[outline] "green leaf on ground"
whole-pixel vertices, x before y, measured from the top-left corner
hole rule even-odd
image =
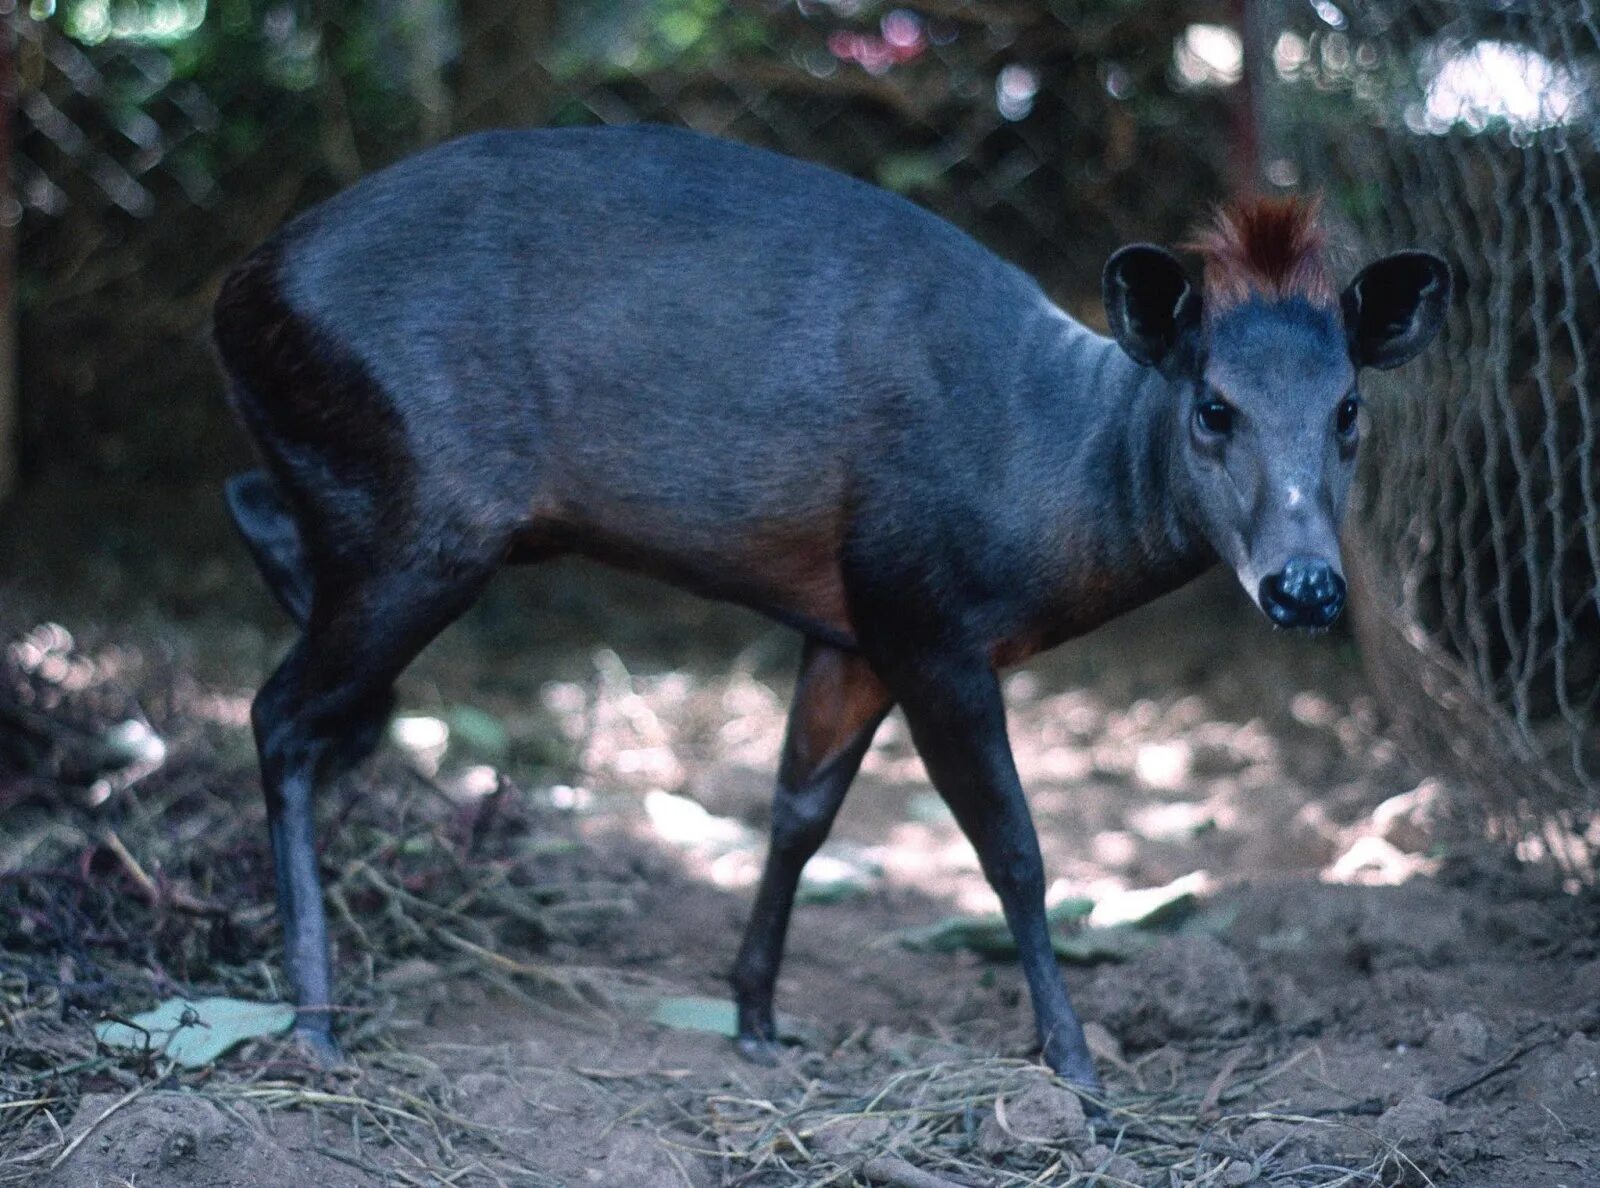
[[[989,958],[1005,958],[1016,956],[1016,946],[1003,916],[998,914],[954,916],[924,927],[906,930],[898,934],[901,945],[918,951],[951,952],[964,949]],[[1087,916],[1094,909],[1093,901],[1085,899],[1068,899],[1050,908],[1047,913],[1054,941],[1064,941],[1068,934],[1057,931],[1058,926],[1073,923]]]
[[[1121,925],[1112,927],[1084,929],[1065,936],[1057,934],[1053,938],[1052,946],[1057,959],[1077,964],[1092,964],[1107,961],[1127,961],[1156,942],[1149,933],[1139,931],[1130,926]]]
[[[1132,890],[1109,896],[1097,903],[1087,899],[1066,900],[1049,909],[1052,949],[1059,960],[1082,964],[1128,960],[1154,942],[1150,932],[1170,928],[1193,916],[1208,880],[1204,872],[1194,872],[1163,887]],[[1014,959],[1017,948],[1002,915],[953,916],[926,927],[907,930],[898,934],[900,943],[914,950],[942,952],[966,950],[991,959]]]
[[[1104,929],[1124,925],[1147,929],[1170,927],[1193,913],[1199,902],[1199,895],[1209,887],[1209,876],[1203,871],[1195,871],[1160,887],[1131,889],[1108,896],[1097,902],[1087,921],[1092,929]]]
[[[241,1042],[281,1034],[294,1024],[295,1010],[284,1003],[267,1003],[220,997],[193,1000],[173,998],[126,1021],[103,1022],[95,1027],[96,1038],[105,1046],[141,1051],[147,1048],[187,1068],[204,1067]]]
[[[738,1035],[736,1009],[730,1000],[695,996],[676,996],[657,999],[650,1014],[651,1021],[673,1029],[699,1031],[733,1037]]]
[[[736,1008],[731,1000],[690,995],[638,999],[634,1007],[656,1024],[679,1030],[696,1031],[736,1038],[738,1033]],[[800,1024],[780,1014],[775,1018],[779,1033],[784,1040],[813,1040]]]

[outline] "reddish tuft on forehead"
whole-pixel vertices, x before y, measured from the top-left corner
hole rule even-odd
[[[1184,247],[1201,255],[1204,266],[1204,297],[1208,313],[1216,313],[1242,303],[1254,295],[1276,300],[1299,296],[1316,306],[1334,306],[1337,295],[1324,258],[1328,238],[1320,223],[1320,199],[1290,196],[1280,198],[1266,197],[1235,201],[1220,208],[1211,224],[1201,229]]]

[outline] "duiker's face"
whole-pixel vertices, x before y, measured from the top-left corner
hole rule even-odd
[[[1355,463],[1358,435],[1356,375],[1338,314],[1292,298],[1274,302],[1250,300],[1214,318],[1205,329],[1205,344],[1194,381],[1182,395],[1182,460],[1200,529],[1253,598],[1278,625],[1317,628],[1329,626],[1343,610],[1345,591],[1340,562],[1338,531]]]
[[[1338,535],[1360,442],[1357,372],[1363,366],[1394,367],[1414,356],[1433,338],[1443,320],[1450,284],[1447,266],[1427,253],[1407,252],[1384,258],[1362,272],[1338,301],[1252,293],[1206,316],[1178,261],[1159,248],[1137,245],[1114,254],[1106,269],[1106,305],[1114,335],[1134,360],[1159,369],[1172,380],[1178,402],[1175,451],[1190,518],[1268,617],[1281,627],[1326,628],[1338,618],[1346,598]]]

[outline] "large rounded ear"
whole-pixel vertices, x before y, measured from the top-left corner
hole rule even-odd
[[[1403,251],[1379,259],[1362,270],[1341,296],[1341,304],[1352,359],[1358,367],[1393,368],[1413,359],[1435,336],[1444,322],[1452,287],[1451,270],[1441,258],[1423,251]]]
[[[1138,363],[1166,370],[1180,354],[1178,349],[1186,334],[1199,329],[1201,298],[1191,285],[1181,264],[1171,253],[1150,244],[1135,244],[1121,248],[1108,259],[1103,275],[1103,297],[1111,334],[1126,353]]]

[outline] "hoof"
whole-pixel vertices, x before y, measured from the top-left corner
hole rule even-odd
[[[291,1044],[308,1062],[320,1071],[331,1073],[347,1073],[356,1071],[356,1065],[344,1052],[341,1046],[329,1030],[308,1026],[296,1026],[291,1036]]]
[[[1091,1119],[1106,1117],[1108,1110],[1108,1094],[1095,1068],[1092,1056],[1086,1051],[1066,1055],[1052,1061],[1047,1053],[1045,1062],[1066,1085],[1078,1095],[1086,1116]]]
[[[740,1035],[736,1041],[737,1048],[741,1056],[750,1063],[764,1067],[776,1067],[779,1063],[783,1047],[777,1040],[754,1035]]]
[[[1093,1086],[1075,1083],[1070,1083],[1070,1087],[1077,1091],[1086,1119],[1093,1121],[1106,1119],[1111,1111],[1105,1090],[1097,1081]]]
[[[1087,1119],[1093,1120],[1105,1118],[1109,1113],[1108,1095],[1102,1082],[1096,1073],[1091,1069],[1088,1073],[1063,1071],[1058,1073],[1069,1088],[1077,1094]]]

